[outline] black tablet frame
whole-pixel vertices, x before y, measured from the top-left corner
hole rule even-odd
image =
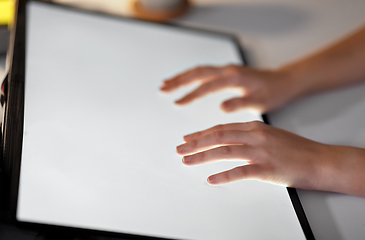
[[[21,159],[24,118],[25,67],[26,33],[26,5],[29,0],[18,0],[17,5],[16,16],[11,34],[9,50],[10,59],[9,66],[9,72],[7,80],[6,101],[2,130],[1,149],[1,158],[0,175],[2,184],[0,185],[2,194],[1,201],[1,219],[8,223],[14,224],[19,227],[22,228],[46,232],[56,234],[56,236],[74,236],[91,237],[100,236],[119,237],[125,239],[163,239],[160,238],[110,232],[61,226],[50,225],[25,222],[21,222],[16,219],[16,213],[18,197]],[[310,240],[315,238],[314,237],[298,195],[296,189],[292,188],[287,188],[290,197],[294,208],[306,238]],[[247,60],[238,40],[234,34],[211,31],[202,29],[184,27],[172,24],[162,24],[168,27],[176,27],[183,28],[195,31],[210,33],[221,35],[231,38],[240,54],[243,62],[247,65]],[[142,20],[131,19],[94,12],[87,11],[90,14],[96,14],[114,18],[122,19],[124,21],[140,21]],[[64,6],[53,3],[46,3],[76,11],[86,12],[86,11]],[[263,119],[265,123],[270,124],[267,115],[263,115]],[[151,24],[161,24],[159,23],[148,23]]]

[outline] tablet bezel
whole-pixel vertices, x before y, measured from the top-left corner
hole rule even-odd
[[[2,166],[3,189],[5,193],[2,200],[4,212],[4,218],[8,222],[16,225],[22,228],[33,229],[60,234],[64,234],[68,236],[102,236],[119,237],[131,239],[162,239],[162,238],[110,232],[61,226],[23,222],[17,220],[16,216],[18,196],[22,146],[24,118],[25,57],[26,43],[26,8],[27,0],[18,0],[16,16],[11,34],[9,50],[10,61],[9,62],[9,74],[7,80],[7,89],[6,93],[7,101],[5,105],[4,118],[2,129],[2,142],[1,146]],[[287,188],[291,200],[301,226],[307,239],[315,239],[295,188]],[[164,26],[169,27],[185,29],[219,35],[224,35],[232,40],[240,54],[242,60],[247,66],[247,60],[236,36],[232,34],[211,31],[200,29],[183,27],[171,24],[163,24]],[[90,14],[94,14],[101,15],[105,17],[116,18],[125,21],[139,21],[141,20],[131,19],[94,12],[86,11]],[[75,9],[54,3],[46,3],[75,11],[86,12],[83,10]],[[270,124],[266,114],[262,116],[265,123]],[[162,24],[160,23],[148,23],[151,24]]]

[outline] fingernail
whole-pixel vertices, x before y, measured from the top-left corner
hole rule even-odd
[[[214,176],[210,176],[210,178],[209,176],[207,180],[209,184],[215,184],[216,182],[216,177]]]
[[[178,146],[177,145],[177,150],[178,152],[182,152],[184,150],[185,144],[183,144]]]
[[[183,162],[185,163],[189,163],[191,160],[191,156],[186,156],[184,157],[183,158]]]

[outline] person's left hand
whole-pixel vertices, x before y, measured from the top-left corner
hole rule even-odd
[[[248,164],[210,176],[207,181],[212,185],[221,184],[247,179],[254,179],[286,186],[295,187],[306,189],[322,189],[321,183],[322,169],[321,159],[328,151],[327,145],[315,142],[277,128],[270,126],[258,121],[243,123],[236,123],[216,126],[206,130],[188,135],[184,137],[185,143],[177,147],[178,154],[183,155],[183,163],[188,166],[209,163],[222,160],[239,159],[248,163]]]
[[[278,70],[274,71],[268,70],[259,70],[244,66],[234,65],[229,65],[220,67],[206,66],[202,66],[189,70],[163,82],[163,84],[160,90],[166,93],[172,92],[185,86],[195,83],[199,83],[199,86],[194,90],[175,102],[177,105],[186,105],[209,94],[227,89],[236,89],[240,94],[240,96],[225,100],[221,105],[221,109],[226,112],[232,112],[244,109],[253,109],[262,113],[269,112],[282,107],[294,100],[303,96],[301,86],[288,70]]]

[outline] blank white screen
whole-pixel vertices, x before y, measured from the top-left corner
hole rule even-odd
[[[213,94],[184,107],[176,107],[172,102],[188,92],[192,87],[185,88],[169,95],[158,92],[163,80],[197,65],[221,65],[231,63],[241,64],[241,60],[233,42],[227,37],[163,26],[79,13],[40,3],[30,2],[27,7],[27,31],[25,123],[17,219],[23,221],[181,239],[305,239],[285,188],[256,181],[243,181],[222,186],[209,186],[205,180],[211,174],[235,167],[243,162],[223,162],[194,167],[184,167],[174,148],[182,142],[182,135],[223,123],[248,121],[262,119],[259,114],[246,111],[230,114],[223,113],[218,106],[224,100],[236,95],[230,91]]]

